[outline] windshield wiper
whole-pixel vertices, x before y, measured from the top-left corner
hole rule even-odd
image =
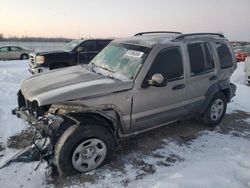
[[[104,70],[108,72],[109,72],[109,74],[105,74],[105,76],[107,76],[109,78],[114,79],[114,75],[112,75],[116,72],[113,70],[108,68],[93,64],[90,65],[89,66],[88,64],[87,69],[95,73],[103,75],[102,73],[95,70],[94,68],[99,68]]]
[[[91,64],[95,67],[100,68],[109,72],[114,73],[115,73],[115,71],[109,68],[97,65],[93,64]]]

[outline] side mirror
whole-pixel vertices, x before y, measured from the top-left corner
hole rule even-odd
[[[164,78],[162,74],[156,73],[158,74],[154,74],[151,78],[151,80],[148,80],[148,85],[151,86],[161,87],[166,85],[165,79]]]
[[[81,52],[85,49],[82,47],[78,47],[76,51],[79,52]]]

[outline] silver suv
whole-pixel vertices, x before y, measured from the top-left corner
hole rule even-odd
[[[220,123],[225,113],[227,104],[235,94],[236,86],[231,83],[229,79],[236,67],[236,63],[230,43],[222,34],[212,33],[204,33],[182,34],[178,32],[147,32],[139,33],[132,37],[114,40],[91,61],[89,65],[72,67],[53,71],[29,78],[23,81],[18,96],[19,107],[13,110],[14,114],[28,122],[45,138],[49,137],[50,141],[46,148],[40,148],[39,150],[43,158],[47,160],[49,165],[57,168],[61,175],[69,175],[75,172],[87,172],[103,165],[110,160],[116,146],[121,139],[127,137],[187,118],[200,118],[207,126],[214,126]]]

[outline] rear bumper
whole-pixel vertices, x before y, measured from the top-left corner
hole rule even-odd
[[[238,62],[245,61],[246,57],[242,58],[236,58],[237,63]]]
[[[250,74],[248,75],[246,75],[246,81],[250,81]]]
[[[236,88],[237,88],[235,84],[231,83],[230,84],[230,97],[229,101],[231,101],[231,100],[236,94]]]

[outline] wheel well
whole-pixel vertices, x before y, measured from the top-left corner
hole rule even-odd
[[[93,113],[70,113],[72,114],[68,114],[66,117],[72,121],[76,120],[80,122],[79,123],[83,125],[85,124],[89,124],[93,123],[94,124],[98,124],[102,126],[104,126],[110,131],[113,136],[116,143],[117,143],[117,139],[116,132],[117,130],[114,124],[114,122],[107,118],[99,114]]]
[[[20,55],[20,58],[24,55],[30,56],[26,53],[24,53]]]
[[[220,91],[225,95],[225,96],[227,100],[228,103],[230,99],[230,89],[228,88]]]

